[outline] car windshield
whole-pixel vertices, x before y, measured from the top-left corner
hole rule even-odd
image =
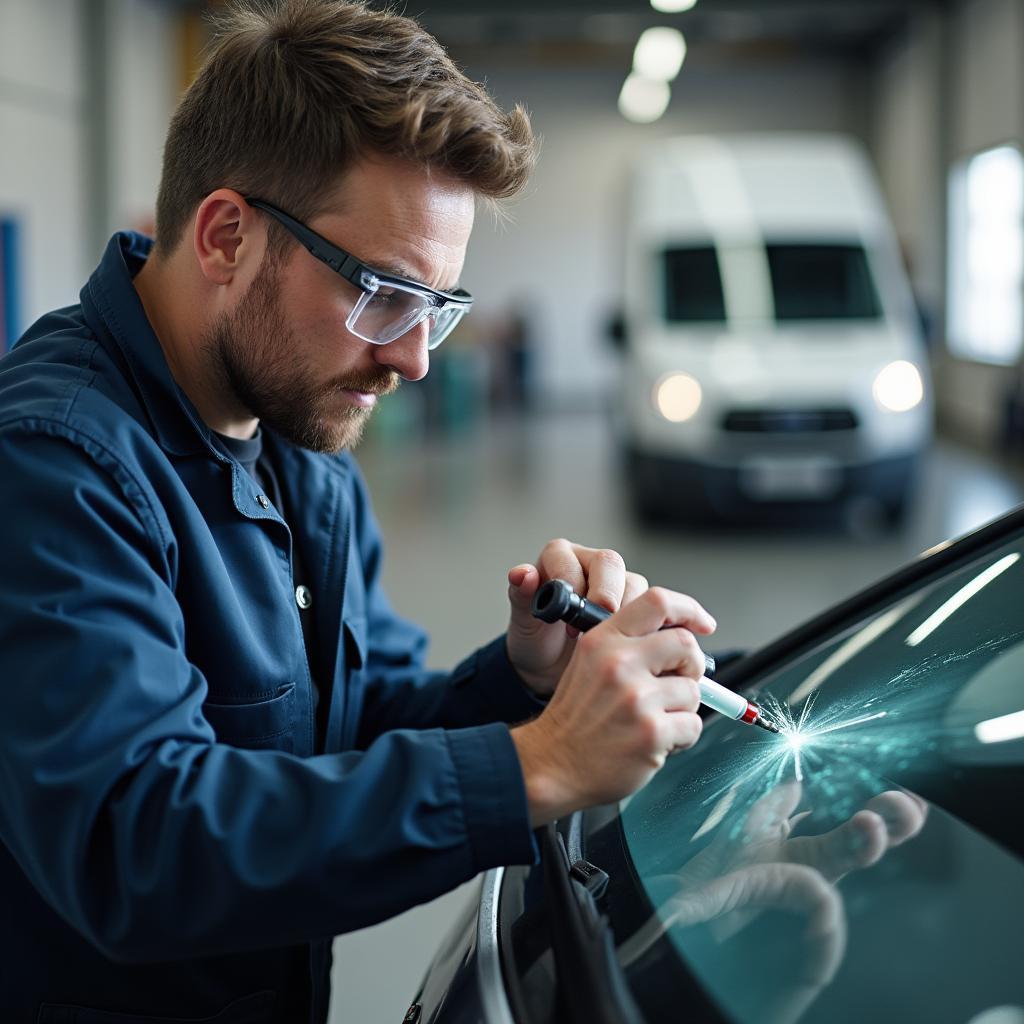
[[[889,602],[861,621],[753,682],[749,694],[783,728],[780,737],[713,715],[697,748],[676,757],[621,809],[622,837],[647,909],[628,922],[611,915],[619,956],[634,989],[645,966],[650,990],[655,946],[660,949],[661,975],[680,966],[724,1021],[760,1023],[854,1021],[990,1022],[1024,1020],[1024,976],[1019,965],[1024,907],[1024,838],[1021,825],[1024,762],[1024,567],[1020,537]],[[659,1020],[687,1016],[666,1006]]]
[[[881,310],[863,246],[855,244],[786,244],[770,243],[766,247],[777,321],[817,319],[878,319],[881,315]]]

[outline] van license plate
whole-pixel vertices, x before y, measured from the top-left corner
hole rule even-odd
[[[751,499],[760,501],[783,500],[826,500],[837,494],[841,484],[841,473],[839,465],[829,457],[758,457],[745,460],[739,467],[739,485],[744,494]]]

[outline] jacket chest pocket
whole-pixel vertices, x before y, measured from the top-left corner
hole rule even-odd
[[[346,615],[342,623],[345,659],[347,668],[351,671],[357,671],[363,668],[365,664],[367,651],[367,625],[366,618]]]
[[[203,713],[216,735],[218,742],[249,749],[273,749],[292,752],[294,743],[296,688],[294,683],[286,683],[259,700],[225,703],[224,695],[218,695],[217,702],[209,701],[203,704]]]

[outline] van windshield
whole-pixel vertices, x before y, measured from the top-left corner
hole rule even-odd
[[[664,261],[665,285],[665,317],[668,322],[725,322],[725,305],[717,255],[713,246],[674,248],[666,251]]]
[[[881,309],[863,247],[855,244],[787,244],[769,243],[766,247],[774,300],[776,320],[837,319],[878,319],[881,315]]]

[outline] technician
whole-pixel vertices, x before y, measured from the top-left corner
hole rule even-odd
[[[381,539],[351,450],[378,398],[427,374],[428,355],[472,304],[458,284],[478,199],[499,200],[521,190],[535,157],[530,124],[521,109],[503,113],[414,21],[339,0],[234,5],[210,56],[173,117],[165,147],[155,243],[135,233],[115,234],[76,304],[43,316],[0,363],[0,472],[5,516],[0,538],[0,1014],[5,1022],[322,1021],[327,1017],[331,936],[377,922],[444,893],[488,867],[534,861],[532,828],[583,806],[619,799],[644,784],[670,751],[698,740],[697,681],[704,665],[694,633],[711,633],[715,622],[692,598],[648,586],[613,553],[558,540],[509,573],[509,631],[446,675],[424,669],[425,634],[393,613],[381,588]],[[578,640],[530,616],[529,601],[542,580],[558,576],[617,614]]]

